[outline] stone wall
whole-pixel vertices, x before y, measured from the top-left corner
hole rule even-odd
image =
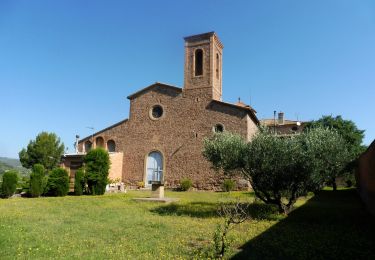
[[[210,97],[217,100],[221,100],[222,96],[222,52],[223,46],[216,34],[212,33],[206,33],[208,34],[203,34],[185,38],[185,57],[184,80],[184,88],[186,92],[193,90],[205,88],[209,91]],[[199,49],[203,50],[203,74],[199,76],[195,76],[195,52]],[[216,61],[216,57],[218,57],[218,62]]]
[[[364,202],[371,213],[375,216],[375,140],[369,147],[366,152],[361,155],[358,161],[358,166],[356,172],[356,177],[358,189],[360,196]]]
[[[211,168],[211,164],[202,156],[203,140],[213,134],[213,129],[216,124],[224,125],[224,130],[240,134],[247,140],[257,131],[257,127],[253,120],[248,116],[249,110],[219,102],[213,103],[209,96],[202,95],[196,96],[186,95],[182,92],[174,88],[169,88],[162,85],[158,85],[153,88],[129,100],[131,105],[129,119],[99,132],[92,137],[81,140],[79,146],[80,151],[85,140],[94,140],[98,137],[102,137],[105,142],[113,139],[116,143],[116,152],[123,152],[122,165],[122,180],[130,185],[134,185],[138,182],[145,180],[146,172],[146,158],[151,151],[158,151],[163,154],[164,166],[163,172],[166,187],[173,188],[177,187],[181,179],[188,178],[192,180],[195,188],[199,189],[216,190],[220,189],[224,178],[223,174],[215,173]],[[160,105],[163,109],[163,116],[155,121],[150,115],[150,111],[154,105]]]

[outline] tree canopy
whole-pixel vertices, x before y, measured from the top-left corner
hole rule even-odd
[[[36,140],[31,140],[28,145],[26,149],[24,148],[19,152],[19,156],[22,166],[29,169],[32,168],[34,164],[39,164],[43,165],[46,170],[51,170],[59,165],[61,157],[65,150],[64,144],[60,142],[60,140],[55,133],[42,132],[37,135]]]
[[[316,127],[307,130],[301,135],[299,137],[302,147],[303,152],[305,153],[305,164],[310,176],[309,191],[316,192],[323,188],[324,185],[332,185],[333,189],[336,190],[336,178],[343,175],[347,164],[351,159],[347,144],[342,136],[335,129],[331,129],[320,127]]]
[[[341,174],[348,159],[348,153],[343,139],[336,131],[317,127],[297,136],[289,137],[281,137],[271,133],[266,129],[261,129],[248,144],[241,136],[228,133],[215,134],[212,138],[205,140],[203,154],[206,159],[212,163],[214,169],[221,170],[226,174],[240,172],[251,184],[256,196],[266,203],[276,205],[280,212],[287,214],[292,208],[297,199],[311,191],[315,192],[321,189],[325,183],[330,182],[335,183],[336,177]]]
[[[331,115],[327,116],[322,116],[320,119],[306,123],[305,128],[306,131],[312,128],[320,127],[332,129],[336,130],[343,138],[347,144],[348,151],[352,157],[354,159],[363,152],[365,148],[362,144],[364,136],[364,130],[359,130],[354,122],[350,120],[345,120],[339,115],[335,117]]]

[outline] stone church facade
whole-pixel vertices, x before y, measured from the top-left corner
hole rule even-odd
[[[210,137],[214,132],[227,131],[239,134],[249,141],[258,129],[259,122],[254,109],[240,102],[233,104],[222,102],[222,54],[223,46],[218,37],[214,32],[185,37],[185,51],[184,84],[183,88],[157,82],[128,96],[130,103],[130,109],[129,118],[115,124],[92,135],[78,141],[78,154],[84,154],[90,149],[97,147],[103,147],[109,151],[111,160],[110,178],[118,178],[129,185],[135,185],[139,182],[144,182],[146,186],[153,180],[164,182],[166,187],[178,187],[180,180],[187,178],[191,179],[195,188],[215,190],[219,188],[223,180],[223,176],[214,172],[202,155],[204,138]],[[65,165],[69,170],[71,160],[66,156]]]

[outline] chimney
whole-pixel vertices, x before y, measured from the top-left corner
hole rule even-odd
[[[279,112],[278,115],[278,123],[279,125],[283,125],[284,123],[284,113],[283,112]]]

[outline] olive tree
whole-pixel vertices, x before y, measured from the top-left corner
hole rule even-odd
[[[245,161],[246,161],[244,171],[250,182],[254,190],[255,194],[259,199],[268,204],[272,204],[277,206],[280,213],[288,214],[299,197],[307,194],[308,190],[307,184],[310,177],[305,167],[305,157],[300,144],[297,138],[281,138],[268,132],[263,130],[257,134],[254,138],[248,145]]]
[[[346,142],[342,135],[341,136],[337,130],[320,127],[316,127],[307,130],[299,137],[306,157],[305,163],[309,172],[310,176],[309,190],[315,192],[320,190],[326,184],[332,185],[334,191],[337,189],[336,179],[344,174],[347,164],[352,158],[352,154],[348,151],[348,147]]]
[[[261,129],[249,143],[239,136],[228,133],[221,133],[205,140],[203,154],[207,160],[211,162],[215,170],[222,170],[226,175],[235,172],[241,172],[245,178],[249,180],[256,196],[265,203],[276,205],[280,213],[288,214],[299,197],[305,195],[310,191],[319,191],[327,181],[333,182],[340,173],[347,160],[346,152],[340,136],[335,131],[319,128],[305,133],[299,136],[287,137],[282,137],[272,134],[266,129]]]

